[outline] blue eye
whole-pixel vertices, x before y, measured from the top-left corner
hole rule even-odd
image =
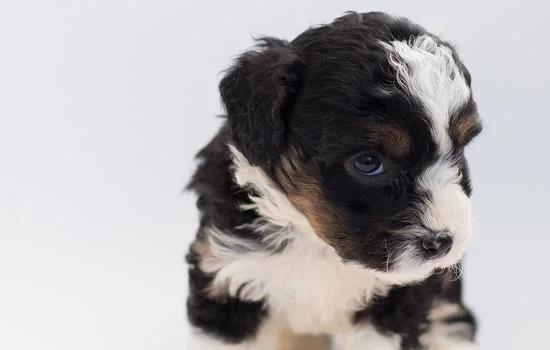
[[[382,174],[384,172],[384,168],[381,160],[376,156],[370,153],[365,153],[357,156],[353,161],[353,165],[356,171],[362,175],[369,176],[374,176]]]

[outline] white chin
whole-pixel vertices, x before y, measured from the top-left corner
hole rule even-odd
[[[445,269],[455,266],[463,257],[469,242],[469,235],[461,240],[456,240],[450,252],[444,256],[431,260],[420,259],[417,253],[413,247],[409,247],[400,253],[395,261],[393,268],[389,271],[384,272],[380,271],[376,273],[378,278],[389,283],[402,285],[416,282],[424,280],[430,276],[436,269]]]
[[[422,264],[415,266],[411,263],[411,267],[398,269],[388,272],[377,272],[377,277],[386,282],[393,284],[402,285],[420,281],[424,280],[429,277],[432,273],[437,267],[429,262],[426,262]]]

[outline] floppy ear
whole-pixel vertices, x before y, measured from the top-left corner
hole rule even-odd
[[[234,144],[252,164],[268,167],[272,165],[284,149],[285,141],[286,122],[299,81],[303,65],[302,61],[289,47],[288,42],[273,38],[262,38],[253,51],[248,51],[238,58],[219,85],[222,101],[226,110],[232,133],[232,140]]]

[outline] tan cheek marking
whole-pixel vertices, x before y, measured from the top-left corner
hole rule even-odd
[[[322,200],[319,200],[316,195],[305,193],[295,195],[291,195],[290,198],[291,202],[305,215],[318,236],[325,241],[330,242],[330,227],[334,226],[333,222],[333,215],[330,211],[322,207],[324,206]],[[329,232],[325,231],[329,228]]]
[[[317,182],[311,175],[307,173],[305,165],[301,162],[299,153],[295,151],[290,151],[281,158],[281,165],[276,172],[278,180],[294,206],[305,215],[317,235],[329,244],[334,240],[334,233],[341,231],[343,220],[338,212],[323,196]]]

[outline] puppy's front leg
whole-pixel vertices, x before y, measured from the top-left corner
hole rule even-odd
[[[272,321],[267,321],[255,337],[240,342],[236,344],[229,343],[211,335],[208,335],[198,330],[192,333],[187,345],[186,350],[281,350],[330,350],[330,343],[326,337],[306,335],[299,335],[283,328],[279,328]]]
[[[391,333],[383,334],[376,330],[374,326],[365,324],[354,328],[353,330],[342,336],[339,340],[341,350],[401,350],[401,337]]]
[[[264,325],[255,336],[235,342],[220,338],[212,333],[206,333],[199,329],[195,329],[190,335],[185,350],[258,350],[262,349],[269,350],[278,350],[276,335],[268,325]]]
[[[448,273],[443,282],[441,294],[434,302],[429,313],[429,327],[426,333],[422,335],[421,342],[426,350],[474,350],[478,348],[475,343],[476,331],[476,321],[474,316],[470,310],[463,304],[462,297],[462,280],[455,278],[452,274]]]
[[[328,350],[329,345],[324,338],[310,335],[298,335],[287,329],[271,317],[265,300],[252,301],[229,295],[224,289],[216,289],[212,283],[212,278],[197,267],[190,269],[190,291],[187,304],[188,319],[193,328],[186,346],[185,350]]]
[[[187,350],[201,350],[205,349],[214,350],[246,350],[250,349],[250,342],[235,344],[231,344],[221,339],[218,339],[207,334],[203,334],[200,330],[194,330],[189,336],[188,340],[184,349]]]
[[[271,322],[265,300],[246,300],[239,297],[230,295],[223,285],[219,286],[213,284],[213,275],[205,272],[200,268],[198,252],[204,248],[199,241],[194,243],[192,253],[187,257],[193,264],[189,271],[189,293],[187,303],[187,314],[192,330],[185,350],[251,350],[255,349],[276,350],[276,333]]]
[[[478,348],[474,342],[475,330],[475,322],[472,315],[468,309],[461,304],[444,301],[439,301],[433,309],[430,316],[430,325],[428,330],[420,339],[426,350],[475,350]]]

